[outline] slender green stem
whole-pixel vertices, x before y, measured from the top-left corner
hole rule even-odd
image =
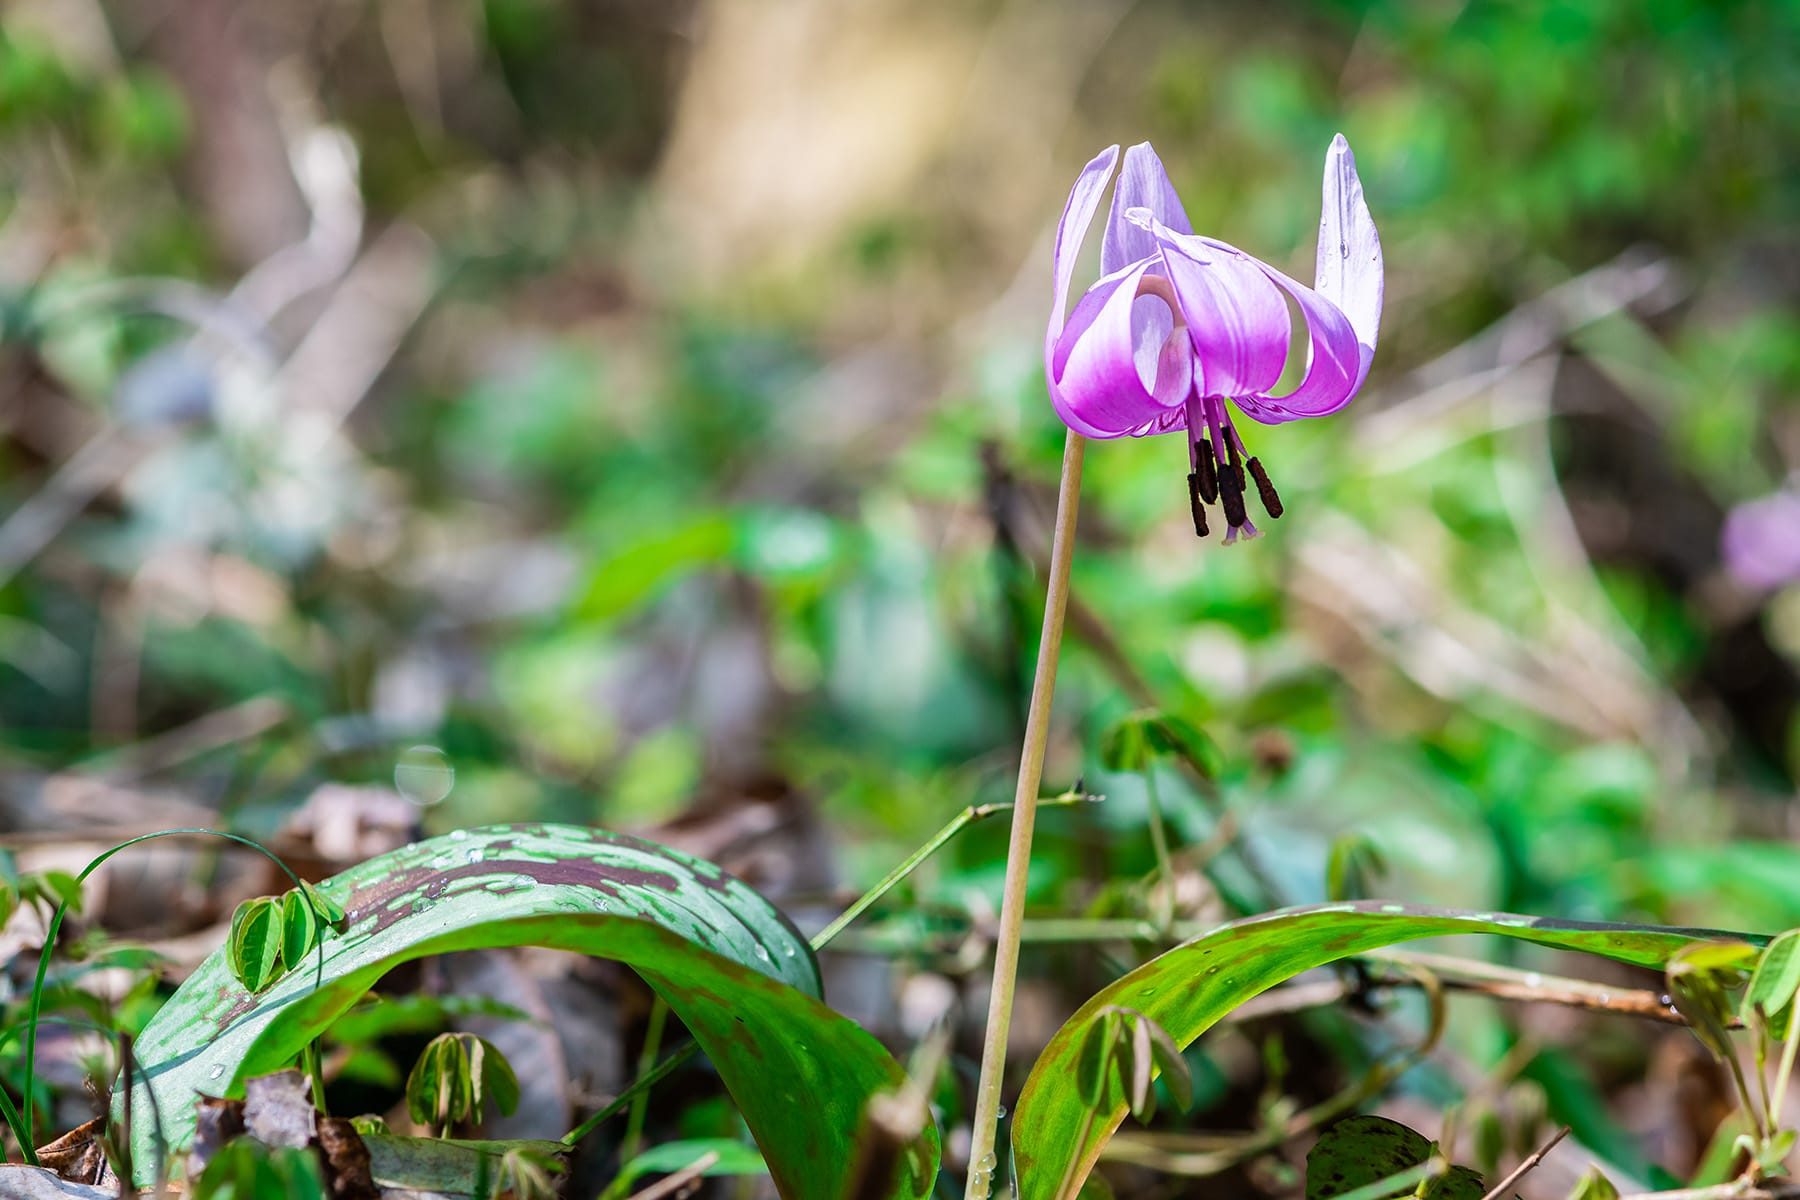
[[[1066,437],[1048,576],[1045,613],[1028,710],[996,944],[994,970],[974,1115],[966,1200],[987,1200],[997,1165],[995,1148],[1007,1042],[1017,969],[1039,783],[1049,731],[1049,719],[1068,594],[1085,438],[1071,430]]]
[[[308,1078],[314,1107],[322,1115],[328,1115],[328,1109],[325,1102],[323,1079],[323,1066],[319,1039],[315,1038],[301,1050],[301,1068]]]
[[[653,1067],[659,1054],[668,1011],[667,1004],[659,994],[655,1000],[649,1017],[645,1037],[638,1064],[638,1074],[643,1075]],[[638,1154],[646,1114],[649,1092],[647,1088],[639,1092],[631,1107],[620,1152],[621,1162],[630,1162]]]
[[[69,905],[64,902],[58,904],[48,925],[28,1004],[24,1048],[24,1077],[22,1091],[22,1126],[15,1127],[27,1165],[36,1166],[33,1101],[35,1066],[36,1033],[40,1018],[42,994],[56,940]],[[203,835],[221,838],[244,845],[262,854],[287,876],[307,900],[317,922],[324,923],[315,903],[302,886],[298,876],[276,855],[251,839],[222,831],[200,828],[177,828],[149,833],[126,840],[104,851],[91,860],[75,878],[80,884],[115,854],[139,843],[168,836]],[[322,953],[315,977],[315,988],[323,985],[323,957]]]
[[[1153,905],[1153,917],[1159,929],[1166,933],[1171,927],[1173,919],[1175,878],[1164,819],[1156,781],[1156,767],[1153,760],[1144,770],[1151,838],[1162,892]]]
[[[976,805],[965,808],[872,888],[857,900],[838,918],[810,939],[812,950],[821,950],[967,826],[987,817],[1012,810],[1014,806],[1010,802]],[[688,1042],[647,1072],[641,1068],[638,1076],[624,1092],[562,1138],[565,1145],[576,1145],[590,1132],[626,1108],[698,1052],[698,1043]],[[1101,798],[1082,792],[1073,791],[1040,801],[1046,805],[1070,805],[1097,801]]]
[[[1782,1105],[1788,1088],[1797,1048],[1800,1044],[1800,996],[1790,1001],[1788,1026],[1776,1078],[1771,1109],[1768,1122],[1771,1133],[1779,1132]]]
[[[811,940],[814,951],[821,949],[970,824],[985,817],[1014,810],[1013,803],[993,803],[966,807],[959,813]],[[1045,805],[1069,805],[1094,801],[1097,797],[1074,791],[1039,801]]]

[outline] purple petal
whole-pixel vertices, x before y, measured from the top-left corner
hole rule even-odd
[[[1084,167],[1069,195],[1058,229],[1053,254],[1053,310],[1046,332],[1046,359],[1048,363],[1051,347],[1063,330],[1068,292],[1081,245],[1118,156],[1119,147],[1115,144],[1097,156]]]
[[[1384,272],[1380,239],[1367,206],[1350,147],[1342,134],[1338,134],[1329,148],[1324,169],[1322,214],[1318,246],[1315,285],[1318,294],[1343,311],[1355,333],[1360,348],[1356,387],[1365,379],[1375,350],[1383,300]]]
[[[1202,394],[1234,398],[1262,394],[1276,383],[1285,364],[1292,324],[1285,302],[1257,260],[1226,244],[1182,235],[1157,222],[1152,226],[1162,251],[1162,259],[1189,330],[1198,363],[1198,382]]]
[[[1179,233],[1189,234],[1193,232],[1180,200],[1160,159],[1147,141],[1126,149],[1104,235],[1102,254],[1102,273],[1108,274],[1157,253],[1155,237],[1146,229],[1127,219],[1125,213],[1134,208],[1147,208],[1158,221]]]
[[[1271,266],[1259,264],[1267,277],[1294,298],[1305,319],[1309,338],[1308,364],[1305,377],[1293,391],[1280,397],[1256,396],[1233,398],[1239,409],[1259,422],[1271,424],[1293,419],[1326,415],[1344,407],[1355,394],[1367,362],[1361,358],[1357,336],[1346,314],[1334,304]]]
[[[1721,535],[1721,553],[1728,571],[1747,587],[1760,590],[1779,588],[1800,579],[1800,492],[1782,491],[1736,507],[1728,514]]]
[[[1167,337],[1174,321],[1165,304],[1155,296],[1137,296],[1137,287],[1154,260],[1146,260],[1103,279],[1082,297],[1047,356],[1047,375],[1052,404],[1067,426],[1091,438],[1112,438],[1141,432],[1181,406],[1192,384],[1193,361],[1185,339]]]

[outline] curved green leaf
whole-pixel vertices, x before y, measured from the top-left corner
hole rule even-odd
[[[281,906],[265,896],[244,901],[235,912],[228,939],[228,948],[232,973],[245,988],[253,993],[262,990],[281,973],[282,930],[280,920]]]
[[[320,927],[319,954],[257,995],[234,979],[225,950],[213,954],[182,986],[137,1039],[132,1131],[139,1182],[149,1181],[156,1161],[154,1105],[175,1151],[192,1139],[197,1094],[232,1094],[247,1077],[281,1068],[393,967],[413,959],[455,950],[530,945],[582,952],[627,963],[663,996],[711,1059],[760,1145],[782,1196],[834,1200],[844,1194],[867,1099],[904,1083],[903,1071],[870,1035],[823,1005],[817,964],[805,940],[769,902],[715,866],[635,838],[569,825],[518,825],[452,833],[370,860],[316,886],[316,893],[346,911],[341,929]],[[938,1154],[936,1128],[927,1128],[918,1155],[904,1156],[887,1195],[918,1198],[929,1194]]]
[[[1162,954],[1097,993],[1060,1029],[1033,1067],[1015,1110],[1012,1139],[1021,1200],[1046,1200],[1054,1196],[1072,1161],[1078,1164],[1075,1179],[1085,1179],[1126,1112],[1127,1096],[1115,1072],[1105,1080],[1105,1095],[1097,1106],[1083,1101],[1080,1065],[1086,1041],[1103,1033],[1107,1012],[1117,1006],[1132,1007],[1160,1024],[1183,1048],[1242,1002],[1300,973],[1343,958],[1409,940],[1454,934],[1489,933],[1564,949],[1582,951],[1645,967],[1661,967],[1677,952],[1696,941],[1745,936],[1714,931],[1561,921],[1508,914],[1476,913],[1367,901],[1283,910],[1230,923]],[[1098,1112],[1090,1127],[1083,1120],[1090,1106]]]

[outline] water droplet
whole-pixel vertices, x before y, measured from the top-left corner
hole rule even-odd
[[[1150,998],[1156,995],[1157,989],[1153,987],[1148,987],[1140,990],[1139,995],[1143,998]]]
[[[448,835],[449,839],[453,841],[461,841],[466,840],[469,835],[467,830],[461,829],[452,830]]]
[[[534,887],[537,882],[536,878],[531,875],[523,873],[513,875],[510,881],[513,887],[522,889]]]
[[[771,956],[766,947],[759,943],[755,947],[755,952],[758,959],[764,962],[772,962]]]
[[[437,856],[432,860],[431,865],[434,869],[442,871],[447,869],[452,866],[455,860],[451,855],[445,854]]]
[[[790,958],[796,957],[797,952],[793,946],[787,946],[784,952],[785,957]]]
[[[1602,1006],[1610,1004],[1611,1000],[1610,993],[1603,992],[1598,995],[1598,1001]]]
[[[416,745],[402,752],[396,763],[394,774],[395,786],[409,801],[421,807],[435,805],[447,797],[454,786],[455,771],[441,749],[427,745]]]
[[[998,1107],[996,1115],[997,1119],[1004,1119],[1008,1114],[1008,1108],[1003,1104]]]
[[[209,1079],[216,1080],[222,1077],[226,1068],[222,1065],[215,1064],[209,1072]]]
[[[1340,241],[1340,250],[1341,258],[1346,259],[1350,258],[1350,250],[1346,242]]]
[[[1536,988],[1541,986],[1542,981],[1540,975],[1535,972],[1530,972],[1525,978],[1524,982],[1527,987]]]
[[[467,861],[470,863],[478,863],[482,861],[483,856],[483,852],[481,848],[471,848],[467,853]]]

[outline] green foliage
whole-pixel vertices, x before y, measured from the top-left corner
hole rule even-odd
[[[326,1193],[318,1156],[311,1149],[268,1146],[249,1137],[238,1137],[225,1144],[211,1159],[189,1192],[197,1200],[317,1200]]]
[[[702,1177],[739,1176],[757,1176],[766,1173],[767,1168],[760,1153],[756,1149],[741,1142],[723,1138],[693,1138],[663,1143],[646,1149],[628,1162],[601,1195],[601,1200],[616,1200],[632,1193],[641,1179],[652,1174],[670,1174],[688,1169],[701,1160],[709,1157],[713,1160],[701,1170]]]
[[[294,969],[325,935],[345,919],[343,907],[304,883],[278,900],[264,897],[243,901],[234,914],[227,943],[233,975],[252,993],[260,992]]]
[[[1618,1200],[1620,1194],[1618,1190],[1606,1177],[1597,1166],[1589,1166],[1568,1196],[1568,1200]]]
[[[1133,1118],[1147,1124],[1154,1116],[1158,1104],[1154,1083],[1159,1077],[1173,1097],[1178,1108],[1185,1110],[1193,1101],[1193,1084],[1190,1068],[1171,1036],[1145,1014],[1118,1005],[1101,1009],[1097,1022],[1083,1046],[1077,1066],[1077,1086],[1084,1101],[1097,1108],[1111,1091],[1123,1092]]]
[[[1729,994],[1743,987],[1757,958],[1758,947],[1742,942],[1709,942],[1686,947],[1671,957],[1666,966],[1666,979],[1670,996],[1696,1036],[1714,1056],[1722,1060],[1733,1057],[1729,1028],[1734,1016],[1734,1007]]]
[[[262,991],[282,973],[281,957],[283,949],[282,907],[265,896],[242,902],[234,914],[227,944],[233,974],[245,988],[254,993]]]
[[[431,954],[496,946],[535,945],[592,953],[631,965],[662,995],[711,1059],[761,1147],[777,1185],[792,1197],[838,1197],[854,1158],[850,1148],[870,1096],[902,1086],[904,1072],[868,1034],[818,1001],[819,972],[810,947],[764,899],[714,866],[650,843],[585,828],[533,825],[455,832],[372,859],[315,887],[347,912],[342,933],[323,942],[320,985],[311,970],[286,974],[261,993],[251,993],[234,978],[226,951],[216,952],[184,983],[137,1040],[139,1076],[134,1082],[134,1160],[143,1172],[154,1159],[154,1104],[171,1145],[178,1149],[192,1136],[194,1095],[234,1091],[246,1077],[283,1066],[396,964]],[[923,1196],[936,1170],[937,1130],[927,1128],[916,1168],[909,1154],[896,1167],[894,1195]],[[469,1099],[455,1111],[475,1110],[458,1077],[439,1069],[431,1089]]]
[[[1372,892],[1374,882],[1386,872],[1386,863],[1377,845],[1370,839],[1360,834],[1348,833],[1334,840],[1329,851],[1326,870],[1326,897],[1331,900],[1351,900],[1367,898]]]
[[[503,1116],[515,1112],[520,1097],[517,1077],[503,1055],[488,1041],[472,1034],[444,1033],[433,1039],[422,1051],[406,1081],[405,1094],[409,1113],[415,1123],[442,1131],[457,1123],[479,1124],[490,1100]]]
[[[1116,1077],[1107,1078],[1097,1104],[1084,1093],[1081,1064],[1096,1033],[1116,1005],[1127,1004],[1156,1022],[1183,1048],[1247,998],[1308,969],[1387,945],[1444,934],[1477,932],[1595,954],[1636,965],[1665,965],[1683,951],[1698,952],[1713,946],[1700,931],[1556,921],[1504,914],[1473,914],[1386,903],[1342,903],[1269,914],[1237,921],[1162,954],[1098,991],[1058,1032],[1033,1067],[1017,1105],[1013,1126],[1013,1147],[1022,1200],[1052,1196],[1069,1171],[1083,1179],[1127,1109],[1127,1093]]]
[[[1785,1039],[1789,1025],[1783,1018],[1794,1004],[1800,988],[1800,930],[1789,930],[1772,940],[1759,957],[1742,1001],[1742,1012],[1747,1016],[1754,1011],[1777,1038]]]
[[[1142,709],[1122,717],[1104,730],[1099,742],[1101,762],[1109,771],[1144,771],[1159,758],[1176,758],[1187,762],[1208,778],[1215,777],[1222,766],[1222,756],[1216,744],[1191,722],[1178,715]]]
[[[1399,1122],[1378,1116],[1364,1115],[1342,1119],[1324,1131],[1306,1157],[1305,1200],[1332,1200],[1397,1176],[1428,1163],[1441,1152],[1429,1139]],[[1480,1174],[1467,1167],[1446,1165],[1442,1174],[1429,1175],[1415,1189],[1375,1190],[1374,1195],[1416,1195],[1425,1200],[1480,1200],[1487,1193]]]

